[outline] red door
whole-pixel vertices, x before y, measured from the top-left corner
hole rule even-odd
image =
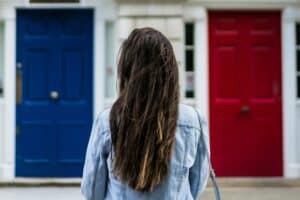
[[[213,11],[209,13],[209,39],[210,67],[209,71],[210,77],[210,111],[211,145],[213,162],[217,175],[222,176],[282,176],[283,172],[282,143],[281,78],[281,24],[280,22],[281,16],[280,12],[261,11],[257,12],[243,11],[239,12],[219,11]]]

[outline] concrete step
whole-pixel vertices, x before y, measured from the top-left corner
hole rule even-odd
[[[294,179],[276,178],[217,178],[217,179],[219,186],[223,188],[224,187],[300,187],[300,179]],[[212,185],[211,181],[210,183],[209,181],[209,187],[213,186]]]
[[[218,178],[217,180],[219,185],[221,188],[240,187],[252,187],[256,188],[263,187],[300,187],[300,179],[295,179],[273,178]],[[17,178],[10,181],[0,181],[0,187],[42,187],[53,186],[72,187],[76,187],[80,186],[81,178]],[[207,187],[212,187],[210,180]]]
[[[53,186],[72,187],[72,186],[76,187],[80,186],[81,179],[79,178],[16,178],[16,179],[8,181],[0,181],[0,187],[25,187],[42,187]]]

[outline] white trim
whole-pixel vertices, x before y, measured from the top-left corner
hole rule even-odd
[[[112,79],[113,85],[110,85],[110,89],[113,90],[114,90],[114,95],[110,96],[107,96],[107,90],[108,88],[106,84],[107,83],[105,79],[105,83],[104,87],[105,97],[105,101],[104,106],[105,108],[113,103],[117,97],[117,58],[119,50],[118,35],[117,36],[118,30],[118,25],[115,19],[108,19],[106,20],[105,21],[105,26],[109,23],[113,24],[112,25],[113,30],[112,35],[113,33],[112,42],[113,43],[108,44],[112,46],[112,50],[114,50],[111,52],[113,57],[112,66],[111,66],[113,71]],[[103,76],[106,76],[106,71],[108,62],[107,62],[110,56],[107,54],[110,53],[106,50],[107,51],[104,51],[105,63],[105,75]],[[107,48],[107,31],[105,34],[105,44],[104,48],[106,49]],[[107,27],[104,28],[107,29]]]
[[[208,36],[208,25],[207,12],[205,7],[199,6],[195,6],[191,7],[187,6],[184,10],[184,20],[188,22],[194,22],[194,60],[195,84],[195,95],[196,105],[199,107],[203,114],[208,120],[209,114],[209,93],[208,88],[209,90],[208,73]]]
[[[290,164],[287,166],[288,168],[287,167],[288,171],[287,169],[288,174],[286,174],[285,178],[299,178],[300,176],[300,164],[298,163],[294,163],[296,164]]]
[[[4,121],[4,133],[2,136],[4,146],[2,147],[4,153],[3,163],[0,163],[0,175],[0,179],[6,180],[10,180],[14,178],[15,170],[14,172],[15,166],[15,106],[15,65],[16,47],[15,43],[16,23],[15,17],[9,18],[4,19],[5,26],[4,35],[5,40],[4,41],[4,67],[5,65],[4,74],[4,92],[5,90],[4,103],[6,104],[4,107],[5,120]],[[15,11],[13,10],[11,15],[15,16]]]
[[[95,118],[98,113],[104,108],[105,86],[105,57],[103,52],[105,52],[105,23],[102,17],[101,16],[101,11],[99,7],[97,7],[95,12],[94,15],[94,64],[93,76],[94,82],[93,89],[94,99],[93,97],[94,104],[93,102],[94,118]]]
[[[284,162],[284,176],[288,178],[293,178],[300,177],[300,173],[295,173],[295,166],[298,166],[297,161],[297,142],[296,119],[296,108],[295,110],[296,102],[296,53],[295,48],[296,44],[295,29],[295,22],[297,14],[294,9],[287,8],[283,10],[282,17],[282,65],[283,95],[283,144]]]
[[[207,11],[205,7],[197,5],[189,6],[188,5],[184,7],[183,16],[185,22],[194,22],[194,56],[195,90],[195,98],[196,104],[200,109],[205,117],[209,122],[208,115],[209,117],[208,86],[209,86],[208,79],[208,37],[207,33],[208,29],[207,28],[208,24],[207,15]]]
[[[79,6],[85,5],[85,1],[87,0],[79,0],[79,2],[77,3],[72,2],[70,3],[31,3],[30,0],[25,0],[25,6],[30,7],[45,7],[47,8],[52,7],[50,8],[57,7],[55,8],[62,7]]]

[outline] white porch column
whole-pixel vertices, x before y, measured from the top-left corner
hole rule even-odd
[[[300,177],[300,165],[297,161],[297,148],[297,141],[296,118],[296,39],[296,33],[295,26],[296,18],[300,19],[300,10],[295,10],[291,8],[287,8],[283,10],[282,19],[282,65],[283,93],[283,141],[284,149],[283,153],[284,157],[284,176],[288,178],[296,178]]]
[[[94,86],[93,90],[94,96],[94,117],[102,110],[104,106],[105,86],[105,32],[105,23],[102,16],[101,17],[101,12],[100,8],[97,7],[95,10],[94,23],[94,65],[93,72],[94,82],[93,86]]]
[[[199,14],[195,20],[195,69],[196,97],[196,101],[206,119],[209,119],[209,75],[208,70],[209,72],[208,51],[208,18],[206,9],[202,7],[198,9]]]
[[[1,148],[3,158],[1,159],[0,168],[0,180],[10,180],[14,178],[15,174],[15,79],[16,43],[15,45],[16,37],[16,25],[15,10],[11,8],[11,14],[4,19],[5,28],[4,33],[4,89],[5,93],[4,102],[4,132],[0,134],[0,140],[3,141]]]

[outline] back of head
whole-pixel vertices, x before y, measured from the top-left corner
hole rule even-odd
[[[168,176],[177,123],[178,112],[179,94],[178,67],[172,46],[166,37],[158,31],[151,28],[144,28],[142,29],[135,29],[124,42],[121,49],[121,53],[118,65],[119,91],[119,96],[112,107],[110,115],[110,125],[112,137],[112,142],[115,155],[113,162],[113,172],[122,182],[127,184],[137,191],[151,191],[157,185],[162,182],[165,177]]]

